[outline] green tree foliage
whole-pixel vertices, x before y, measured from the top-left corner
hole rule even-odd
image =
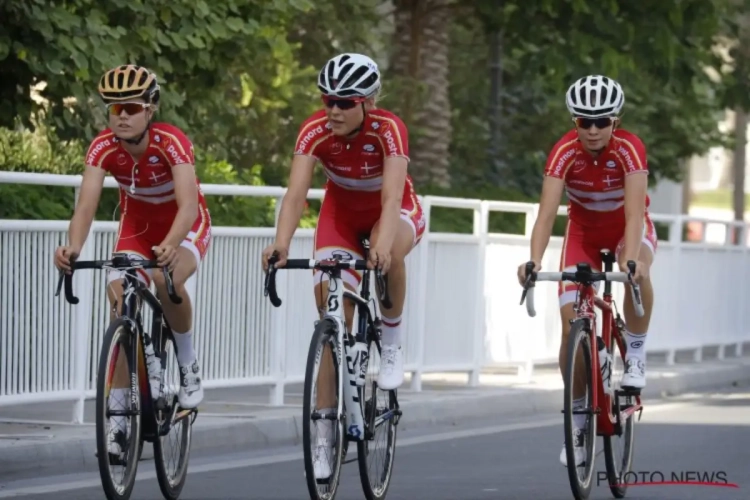
[[[374,56],[386,73],[384,106],[398,110],[409,92],[421,92],[430,87],[397,72],[392,64],[399,34],[394,32],[393,2],[377,0],[196,0],[155,0],[151,2],[77,0],[0,2],[0,128],[0,170],[80,173],[82,152],[96,132],[105,126],[106,117],[95,87],[103,70],[121,63],[143,64],[157,72],[163,89],[163,102],[157,118],[181,126],[195,143],[202,182],[284,185],[297,131],[302,120],[320,106],[314,78],[324,61],[337,52],[359,50]],[[747,69],[720,59],[717,47],[724,42],[732,56],[741,48],[737,41],[746,0],[665,0],[658,2],[621,2],[614,0],[537,0],[539,1],[439,2],[449,13],[449,97],[451,110],[450,189],[438,189],[426,183],[419,188],[424,193],[520,200],[536,197],[546,155],[555,140],[572,126],[564,106],[564,91],[574,80],[586,74],[604,73],[620,80],[628,97],[622,126],[640,135],[647,145],[653,178],[679,178],[678,161],[725,141],[715,125],[725,106],[733,107],[749,95]],[[41,191],[36,196],[4,185],[0,217],[66,218],[73,208],[69,189],[58,198]],[[218,197],[209,199],[216,224],[269,226],[273,223],[273,201]],[[116,201],[115,192],[103,202],[100,217],[111,219]],[[500,64],[494,92],[491,71]],[[412,103],[424,103],[431,96],[422,95]]]

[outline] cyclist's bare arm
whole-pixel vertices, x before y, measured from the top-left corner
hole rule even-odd
[[[177,248],[188,235],[199,213],[199,203],[198,190],[194,166],[189,164],[183,164],[172,168],[175,195],[178,210],[169,232],[162,242],[161,246],[168,245]]]
[[[314,167],[317,160],[314,156],[306,155],[295,155],[292,162],[290,176],[287,190],[283,198],[277,226],[276,239],[276,244],[285,248],[289,246],[303,213],[308,192],[312,182]]]
[[[400,214],[404,189],[406,180],[408,163],[406,158],[402,157],[389,157],[384,160],[383,173],[383,182],[381,194],[381,215],[380,219],[379,244],[383,244],[382,248],[391,248],[395,237],[400,219]]]
[[[95,217],[101,194],[106,173],[102,168],[86,166],[84,172],[78,200],[74,213],[69,226],[68,243],[72,248],[78,251],[82,248],[88,235],[92,223]]]
[[[543,183],[540,201],[539,212],[532,231],[530,248],[531,250],[531,260],[541,266],[541,260],[548,245],[556,218],[562,195],[565,183],[563,179],[550,176],[545,176]]]
[[[624,247],[620,257],[621,262],[629,260],[637,261],[642,240],[648,184],[648,179],[647,170],[634,172],[626,176],[625,181],[625,197],[624,206],[626,222],[624,241]]]

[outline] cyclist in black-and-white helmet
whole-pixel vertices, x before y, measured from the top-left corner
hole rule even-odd
[[[317,83],[324,106],[305,120],[300,126],[294,152],[288,186],[279,215],[275,240],[263,253],[263,266],[267,268],[271,255],[278,255],[277,267],[284,267],[290,244],[303,212],[315,165],[320,161],[327,176],[325,199],[321,206],[314,238],[314,259],[363,258],[362,236],[370,236],[369,268],[377,266],[387,274],[392,307],[382,307],[382,345],[377,383],[381,390],[394,390],[403,383],[404,376],[401,343],[401,323],[406,291],[406,257],[419,242],[425,230],[426,220],[408,173],[408,132],[402,120],[395,114],[375,106],[382,84],[378,66],[369,56],[353,53],[344,53],[329,59],[319,72]],[[315,478],[321,479],[330,477],[332,470],[327,460],[336,438],[332,419],[319,419],[316,424],[318,435],[313,453]],[[320,372],[319,386],[329,388],[317,391],[317,407],[322,414],[336,407],[335,379],[332,369]],[[314,274],[314,294],[319,310],[325,311],[329,277],[320,271]],[[348,269],[341,273],[346,288],[357,290],[361,279],[360,272]],[[349,300],[344,303],[347,323],[351,331],[354,308]],[[354,422],[348,422],[347,432],[356,439],[361,431]]]
[[[595,270],[602,270],[601,248],[614,251],[621,272],[628,272],[627,261],[636,261],[635,281],[640,285],[642,302],[645,313],[641,318],[636,315],[629,291],[625,293],[623,307],[626,325],[623,339],[627,346],[624,375],[620,383],[622,388],[636,393],[646,386],[645,364],[646,358],[645,344],[655,294],[649,276],[657,245],[656,231],[648,212],[648,169],[646,149],[639,136],[619,127],[620,117],[625,101],[624,91],[617,81],[603,75],[588,75],[574,82],[567,90],[564,100],[576,126],[560,138],[549,153],[545,169],[538,215],[531,234],[529,263],[533,262],[533,269],[538,272],[550,238],[564,190],[568,198],[568,221],[560,261],[560,271],[574,271],[578,263],[587,263]],[[562,329],[562,336],[559,360],[561,371],[567,368],[567,349],[572,320],[577,316],[573,306],[579,298],[575,283],[563,282],[558,289]],[[587,460],[586,440],[587,416],[583,412],[573,415],[573,447],[577,467]],[[573,385],[574,410],[592,406],[586,399],[587,390],[579,381],[584,380],[582,362],[575,365],[576,381]],[[612,356],[600,351],[600,367],[606,391],[610,386]],[[525,283],[527,261],[518,266],[518,279],[521,284]],[[567,466],[567,454],[564,446],[558,460]]]

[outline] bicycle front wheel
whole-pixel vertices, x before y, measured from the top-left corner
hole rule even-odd
[[[343,417],[338,416],[336,400],[340,368],[335,354],[337,347],[336,327],[332,321],[323,318],[316,326],[310,345],[305,374],[303,410],[303,450],[306,481],[311,500],[331,500],[335,497],[339,483],[344,451],[345,430]],[[327,408],[319,408],[317,404],[320,395],[326,396],[331,402]],[[326,384],[319,387],[319,377],[324,380],[329,379]]]
[[[168,500],[177,500],[184,486],[187,476],[194,412],[178,407],[178,395],[180,387],[180,375],[173,340],[169,332],[163,329],[161,337],[162,373],[163,389],[158,399],[160,408],[156,409],[154,413],[157,432],[154,442],[154,460],[158,482],[163,495]]]
[[[603,436],[605,461],[610,490],[616,498],[623,498],[627,491],[627,485],[624,479],[632,469],[634,445],[635,414],[631,414],[624,422],[620,422],[621,435]],[[611,382],[613,389],[613,413],[616,409],[615,398],[619,401],[619,410],[622,411],[636,404],[634,395],[620,394],[622,375],[624,371],[624,344],[620,335],[613,332],[612,341],[609,349],[613,362]]]
[[[595,458],[595,445],[597,426],[593,405],[593,394],[596,389],[592,377],[592,353],[591,338],[584,321],[579,319],[574,322],[571,328],[568,340],[567,359],[564,377],[564,430],[568,477],[573,495],[578,500],[588,499],[592,486]],[[574,408],[574,382],[577,394],[584,393],[584,404]],[[583,455],[576,456],[576,445],[583,438]],[[585,420],[579,417],[585,416]],[[578,426],[575,420],[579,420]],[[581,419],[585,422],[581,425]]]
[[[141,430],[141,398],[139,382],[138,364],[133,355],[132,343],[136,342],[136,337],[131,331],[128,321],[122,317],[114,320],[110,325],[103,339],[98,367],[96,399],[96,427],[97,457],[102,485],[106,496],[110,500],[125,500],[129,498],[134,486],[139,457],[142,449]],[[137,394],[130,394],[130,381],[133,376],[136,380]],[[116,381],[125,388],[113,388],[112,384]]]
[[[398,413],[396,391],[381,391],[377,386],[377,378],[380,366],[380,343],[372,339],[369,346],[369,361],[365,384],[361,390],[365,404],[364,418],[366,431],[366,435],[364,440],[357,442],[357,449],[360,477],[363,491],[367,500],[381,500],[385,498],[391,480],[395,454],[397,431]]]

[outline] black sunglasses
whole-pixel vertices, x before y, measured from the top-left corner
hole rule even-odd
[[[573,119],[578,127],[584,129],[589,129],[593,126],[595,126],[599,129],[605,129],[609,127],[613,124],[615,119],[611,117],[588,118],[582,117],[577,117]]]
[[[328,108],[332,108],[335,106],[342,110],[347,110],[353,108],[364,101],[364,99],[360,98],[342,99],[332,98],[323,94],[321,97],[323,101]]]

